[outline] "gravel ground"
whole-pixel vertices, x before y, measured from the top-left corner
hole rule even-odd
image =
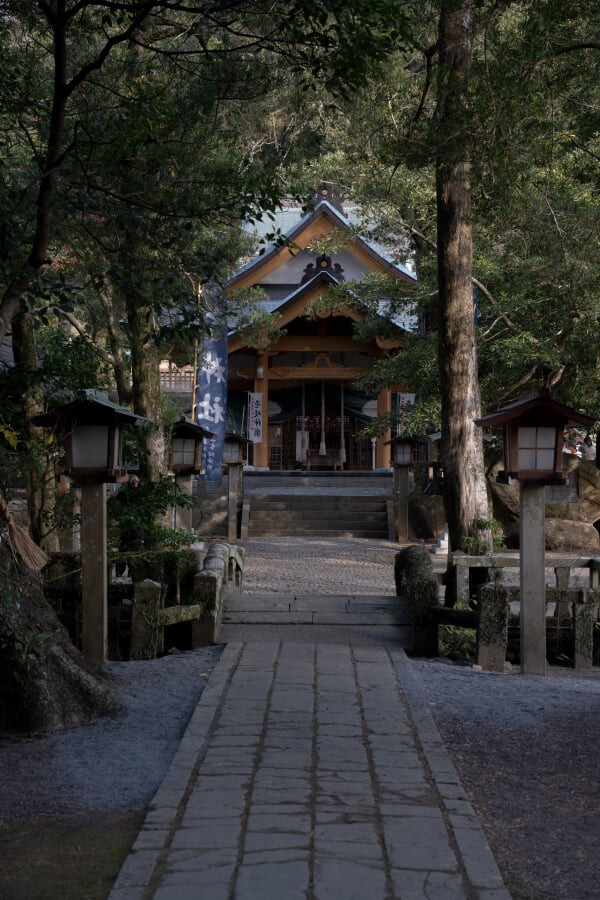
[[[467,792],[476,809],[515,900],[589,900],[600,897],[600,782],[596,757],[600,743],[600,669],[586,675],[568,670],[552,670],[546,679],[531,676],[490,674],[440,660],[413,660],[422,701],[431,710]],[[176,654],[148,662],[107,663],[106,669],[117,677],[124,707],[122,715],[49,737],[20,740],[0,736],[0,822],[47,813],[70,815],[93,812],[144,809],[161,782],[210,671],[222,651],[217,647]],[[292,590],[298,593],[393,593],[393,544],[377,541],[280,540],[249,540],[245,586],[247,591]]]
[[[600,833],[600,784],[597,755],[600,744],[600,670],[588,674],[560,669],[550,669],[546,678],[526,675],[496,675],[440,660],[413,660],[423,701],[431,711],[468,794],[479,815],[514,900],[589,900],[600,897],[600,857],[597,850]]]
[[[394,575],[394,558],[399,549],[397,543],[380,540],[349,539],[276,537],[272,538],[252,538],[245,542],[247,561],[244,577],[244,593],[266,592],[337,595],[341,594],[372,595],[395,594]]]
[[[170,655],[157,660],[105,663],[105,669],[114,676],[123,708],[118,717],[101,719],[89,725],[38,738],[23,739],[0,735],[0,825],[12,819],[29,818],[42,814],[67,815],[113,811],[137,810],[145,808],[160,785],[210,673],[223,650],[219,646]]]

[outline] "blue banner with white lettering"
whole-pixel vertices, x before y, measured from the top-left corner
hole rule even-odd
[[[203,440],[202,453],[202,462],[204,469],[203,479],[215,485],[220,481],[226,422],[227,384],[227,337],[225,325],[220,326],[213,319],[213,337],[205,340],[203,351],[200,356],[197,377],[195,420],[196,424],[218,435],[215,440]]]

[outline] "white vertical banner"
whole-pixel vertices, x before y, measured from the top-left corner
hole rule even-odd
[[[249,393],[249,400],[248,435],[249,440],[254,443],[262,442],[263,438],[263,393]]]
[[[396,411],[398,415],[398,420],[396,428],[396,435],[402,434],[404,430],[404,422],[403,424],[404,411],[415,404],[416,397],[416,393],[399,392],[395,392],[395,408],[392,406],[393,411]]]

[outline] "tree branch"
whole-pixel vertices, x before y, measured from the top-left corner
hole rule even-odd
[[[510,389],[502,394],[498,399],[498,403],[500,403],[504,400],[513,396],[517,390],[518,390],[530,381],[536,374],[539,370],[539,362],[536,362],[528,372]]]

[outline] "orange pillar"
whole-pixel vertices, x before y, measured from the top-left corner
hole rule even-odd
[[[253,463],[255,467],[264,468],[269,468],[268,425],[268,386],[269,382],[268,375],[268,355],[265,353],[257,357],[257,361],[254,385],[254,393],[262,393],[263,429],[263,438],[261,442],[253,443]]]
[[[389,468],[391,461],[391,445],[384,446],[384,442],[391,440],[391,429],[388,428],[383,435],[377,439],[375,455],[375,462],[376,468]],[[391,389],[385,388],[379,394],[377,398],[377,412],[378,416],[384,413],[391,411]]]

